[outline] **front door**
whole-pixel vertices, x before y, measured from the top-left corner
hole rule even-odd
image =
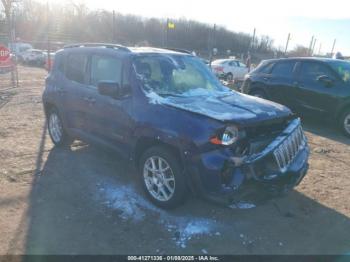
[[[297,88],[297,91],[295,99],[298,110],[305,114],[309,113],[318,115],[323,117],[328,116],[335,112],[337,105],[338,97],[334,94],[338,93],[336,89],[342,88],[342,82],[327,65],[322,62],[306,61],[301,62],[301,63],[296,84]],[[327,76],[335,81],[329,85],[319,80],[319,76]]]
[[[98,93],[98,82],[105,81],[117,83],[121,86],[128,85],[126,74],[122,73],[127,71],[124,69],[122,56],[119,54],[112,55],[92,54],[90,62],[90,87],[94,89],[96,93],[96,102],[94,106],[94,110],[89,116],[88,122],[91,122],[92,130],[93,135],[122,153],[128,153],[129,149],[130,141],[132,134],[132,120],[131,116],[132,112],[132,96],[129,94],[122,98],[118,99],[103,95]]]

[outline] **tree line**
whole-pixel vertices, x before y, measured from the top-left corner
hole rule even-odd
[[[15,1],[11,14],[2,14],[1,20],[5,20],[6,15],[12,15],[13,26],[17,37],[24,41],[35,43],[45,43],[49,37],[52,42],[72,43],[77,42],[114,42],[129,46],[144,45],[159,47],[169,47],[187,49],[207,56],[213,48],[217,48],[219,55],[236,55],[245,54],[250,50],[262,53],[270,53],[274,51],[273,40],[267,35],[252,38],[249,34],[231,31],[222,26],[216,26],[210,25],[187,19],[170,19],[176,28],[167,30],[167,19],[148,18],[132,15],[127,15],[108,10],[91,10],[82,2],[72,1],[67,4],[54,3],[49,6],[44,2],[32,0]]]

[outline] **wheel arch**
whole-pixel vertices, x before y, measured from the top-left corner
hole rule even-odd
[[[253,95],[251,94],[258,91],[261,92],[265,95],[266,99],[267,97],[268,99],[269,95],[265,89],[264,87],[260,86],[251,86],[249,91],[248,94],[251,95]]]
[[[343,114],[348,110],[350,110],[350,102],[349,102],[345,104],[340,107],[337,111],[336,116],[336,120],[339,121]]]
[[[51,110],[54,108],[57,108],[55,104],[50,102],[46,102],[43,104],[45,116],[48,116],[48,114],[50,111]]]
[[[154,138],[144,137],[142,137],[137,140],[134,150],[134,154],[133,152],[135,164],[137,168],[139,167],[141,158],[144,153],[145,152],[150,148],[157,146],[165,148],[171,152],[176,158],[179,162],[182,168],[184,168],[184,164],[181,153],[180,149],[174,145]]]

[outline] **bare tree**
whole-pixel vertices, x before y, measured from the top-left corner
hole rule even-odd
[[[158,47],[163,46],[166,33],[166,19],[148,18],[132,15],[124,15],[119,13],[115,13],[114,19],[112,10],[89,10],[83,0],[71,0],[64,4],[56,2],[50,4],[50,37],[53,42],[63,42],[67,43],[74,42],[109,42],[113,41],[113,28],[116,27],[116,38],[120,44],[129,45],[138,45],[145,44]],[[211,41],[218,50],[218,57],[223,56],[227,56],[227,50],[231,50],[230,54],[238,56],[245,53],[248,49],[251,39],[249,34],[231,31],[221,26],[217,26],[214,34],[212,25],[182,18],[180,19],[170,19],[175,24],[175,28],[168,31],[169,46],[179,48],[191,50],[204,56],[208,56],[210,52],[208,43]],[[21,4],[16,9],[16,34],[26,41],[35,43],[38,48],[44,48],[39,43],[44,41],[47,35],[46,20],[47,7],[44,2],[33,0],[21,0]],[[273,41],[270,37],[266,36],[258,37],[255,38],[255,48],[256,52],[272,55],[274,50]],[[15,1],[13,0],[0,0],[3,1]]]
[[[12,18],[12,12],[14,4],[17,1],[13,0],[1,0],[1,4],[2,3],[5,15],[5,21],[6,19],[8,37],[11,42],[14,40],[14,34],[12,28],[13,23]]]

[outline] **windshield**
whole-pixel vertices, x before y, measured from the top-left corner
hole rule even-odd
[[[204,63],[197,58],[192,56],[178,55],[168,55],[160,54],[158,55],[145,55],[134,60],[133,65],[138,78],[141,80],[146,91],[152,91],[162,96],[169,95],[190,95],[190,96],[214,94],[218,92],[228,92],[229,89],[221,85],[221,84]]]
[[[350,83],[350,62],[344,61],[332,61],[330,64],[333,69],[338,73],[345,83],[346,82]]]

